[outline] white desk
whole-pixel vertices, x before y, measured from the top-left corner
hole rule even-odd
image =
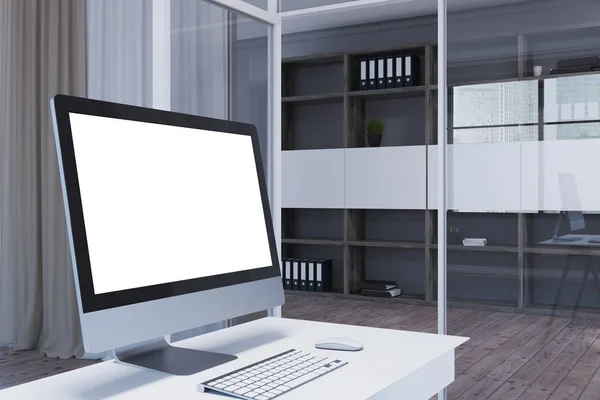
[[[569,248],[590,249],[600,249],[600,243],[589,242],[594,238],[598,238],[598,235],[568,234],[560,237],[566,239],[577,239],[575,240],[570,240],[550,239],[540,242],[539,245]],[[573,311],[577,311],[579,307],[584,288],[588,278],[589,273],[591,272],[596,288],[598,295],[600,295],[600,279],[597,274],[592,254],[580,254],[588,258],[588,262],[580,286]],[[565,286],[571,265],[572,259],[574,255],[567,253],[567,259],[563,269],[559,286],[552,307],[553,313],[558,308],[564,287]]]
[[[562,236],[558,239],[549,239],[538,243],[541,245],[562,246],[565,247],[583,247],[600,248],[600,243],[589,242],[591,239],[600,237],[600,235],[569,234],[567,234]],[[569,239],[578,239],[576,240],[560,240],[560,238]]]
[[[192,376],[181,377],[143,370],[109,361],[32,382],[0,391],[0,400],[44,399],[79,400],[114,399],[223,400],[229,398],[213,393],[197,392],[198,384],[238,368],[292,348],[335,357],[348,361],[348,365],[295,389],[279,398],[286,400],[322,399],[326,398],[350,400],[377,399],[428,399],[454,380],[455,348],[465,342],[467,338],[364,327],[276,318],[266,318],[183,341],[177,345],[191,348],[235,354],[239,359]],[[320,339],[339,336],[353,338],[363,343],[364,350],[357,352],[336,352],[314,349],[314,342]]]

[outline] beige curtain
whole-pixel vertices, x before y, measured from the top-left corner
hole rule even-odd
[[[50,98],[58,93],[85,96],[85,0],[0,0],[0,343],[12,344],[16,350],[37,348],[48,356],[64,358],[83,355],[83,350],[65,222],[63,205],[49,105]]]

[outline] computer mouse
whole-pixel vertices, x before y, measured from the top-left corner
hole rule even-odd
[[[359,351],[363,349],[363,345],[361,343],[351,339],[345,338],[327,338],[319,341],[315,343],[315,347],[319,349],[331,350],[344,351]]]

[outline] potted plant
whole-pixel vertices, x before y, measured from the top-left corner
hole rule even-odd
[[[377,147],[380,145],[384,128],[384,124],[380,120],[374,119],[370,119],[367,124],[366,128],[367,136],[367,140],[370,147]]]

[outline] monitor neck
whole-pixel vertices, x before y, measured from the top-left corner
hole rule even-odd
[[[565,211],[560,211],[558,215],[552,238],[555,240],[559,237],[558,235],[560,226],[564,217],[565,213]]]

